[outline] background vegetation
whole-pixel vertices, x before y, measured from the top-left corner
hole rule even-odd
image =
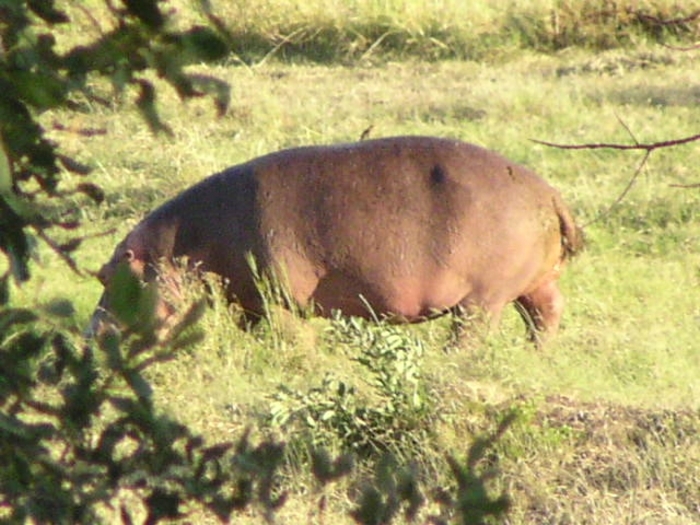
[[[72,254],[83,273],[77,276],[44,242],[33,247],[32,279],[20,287],[12,286],[9,307],[38,313],[40,321],[2,316],[5,385],[19,359],[29,358],[29,385],[61,347],[75,348],[101,290],[89,271],[99,268],[120,238],[149,210],[206,175],[260,154],[292,145],[356,140],[369,127],[372,135],[425,134],[455,137],[489,147],[535,169],[561,190],[586,229],[588,248],[567,271],[562,284],[568,303],[561,335],[541,352],[529,347],[515,313],[471,353],[443,353],[446,328],[441,322],[412,327],[391,327],[346,320],[302,319],[274,312],[269,323],[251,332],[241,332],[232,320],[238,314],[216,297],[199,322],[202,339],[173,355],[160,352],[151,340],[140,347],[163,357],[140,369],[138,362],[97,359],[93,367],[140,401],[159,422],[172,422],[185,458],[187,439],[206,462],[220,459],[225,451],[206,451],[197,439],[201,435],[208,444],[251,439],[237,449],[253,453],[257,443],[287,443],[274,491],[234,519],[255,522],[271,517],[266,505],[286,490],[290,497],[274,514],[284,523],[361,521],[365,507],[389,519],[399,500],[411,509],[410,480],[420,479],[424,501],[418,519],[450,520],[463,500],[486,479],[491,499],[503,506],[502,492],[511,497],[507,523],[695,523],[699,520],[700,450],[695,436],[700,428],[700,315],[696,292],[700,279],[698,189],[673,187],[698,182],[699,151],[695,144],[654,152],[635,187],[618,206],[608,209],[631,178],[641,157],[616,150],[561,151],[532,143],[529,138],[563,142],[631,142],[626,126],[641,143],[697,134],[699,87],[697,52],[668,48],[692,46],[698,39],[698,20],[674,2],[495,2],[423,1],[287,2],[275,0],[251,7],[243,2],[210,2],[214,18],[182,1],[164,4],[179,31],[204,22],[232,49],[205,66],[205,56],[182,63],[188,73],[224,80],[232,87],[230,107],[220,118],[210,100],[178,101],[183,91],[145,68],[122,86],[88,74],[82,91],[71,92],[69,109],[58,103],[34,111],[48,139],[60,144],[59,152],[93,168],[90,178],[58,170],[61,187],[75,188],[89,180],[102,186],[105,201],[95,205],[92,190],[65,194],[59,203],[41,201],[44,216],[65,222],[81,221],[84,241]],[[85,9],[70,7],[71,25],[54,27],[58,51],[105,36],[116,21],[101,2],[90,1]],[[53,342],[28,355],[7,353],[19,348],[16,327],[27,325]],[[179,482],[176,474],[147,470],[149,457],[139,456],[143,481],[134,480],[135,491]],[[92,416],[98,434],[134,406],[117,405]],[[121,502],[137,519],[173,500],[152,498],[145,510],[123,494]],[[506,414],[514,414],[496,443],[474,441],[496,430]],[[225,508],[208,502],[194,513],[198,521]],[[2,397],[5,430],[18,397]],[[167,125],[171,135],[153,135],[143,121],[144,112],[152,125]],[[309,452],[309,445],[324,446],[336,463]],[[345,452],[355,453],[353,476],[339,478],[347,469]],[[206,83],[222,108],[221,84]],[[144,81],[157,89],[157,99],[144,98]],[[58,231],[55,242],[67,243],[73,233]],[[202,295],[193,285],[192,302]]]

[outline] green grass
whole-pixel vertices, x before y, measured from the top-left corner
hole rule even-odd
[[[222,3],[217,11],[230,28],[237,44],[234,48],[237,60],[252,64],[268,61],[270,57],[326,63],[357,61],[371,62],[388,58],[419,57],[426,60],[445,59],[476,59],[503,57],[523,48],[552,51],[572,46],[585,46],[593,48],[610,48],[648,41],[694,39],[698,29],[691,23],[667,25],[655,24],[641,16],[640,12],[662,20],[682,18],[684,13],[674,1],[636,2],[632,5],[605,4],[595,1],[536,1],[516,2],[512,0],[465,2],[457,0],[393,0],[313,1],[301,3],[291,0],[268,0],[251,9],[247,3],[239,1]]]
[[[373,137],[401,134],[426,134],[459,138],[494,149],[536,170],[561,191],[586,229],[588,249],[570,265],[561,283],[568,305],[560,335],[540,352],[529,346],[515,311],[508,312],[500,328],[470,352],[443,353],[448,328],[444,321],[403,328],[426,344],[422,370],[439,416],[418,458],[437,480],[446,479],[439,460],[446,450],[462,454],[473,437],[489,429],[511,407],[520,415],[491,460],[502,471],[495,482],[512,493],[514,505],[509,523],[698,523],[700,512],[695,499],[700,482],[700,450],[694,437],[700,429],[700,310],[696,294],[700,280],[699,191],[668,186],[700,182],[700,150],[693,144],[653,153],[635,186],[619,205],[608,211],[635,172],[642,154],[612,150],[562,151],[530,142],[531,138],[563,143],[631,142],[621,119],[641,143],[697,134],[700,75],[696,56],[657,46],[643,44],[597,52],[579,48],[545,53],[513,46],[507,57],[496,52],[481,54],[498,60],[456,60],[470,55],[454,53],[449,60],[429,61],[423,52],[393,60],[347,64],[353,53],[330,54],[321,64],[280,62],[281,49],[253,68],[227,64],[198,68],[232,83],[233,103],[228,115],[216,120],[210,102],[197,100],[182,106],[166,87],[160,92],[159,107],[175,136],[153,137],[135,112],[119,107],[92,106],[79,113],[50,112],[43,121],[107,130],[107,135],[88,138],[63,132],[52,132],[67,153],[95,167],[92,179],[107,190],[107,202],[98,207],[76,196],[74,213],[83,220],[85,233],[114,232],[86,241],[77,254],[82,269],[95,271],[108,259],[114,246],[146,212],[212,172],[265,153],[289,146],[356,140],[371,125]],[[239,331],[225,304],[216,301],[203,320],[206,340],[173,362],[156,366],[151,375],[159,405],[213,440],[232,439],[252,424],[255,434],[273,433],[289,441],[295,437],[263,423],[279,384],[302,392],[319,384],[328,371],[357,387],[361,400],[376,401],[366,383],[368,374],[327,335],[328,321],[276,315],[275,330]],[[388,20],[419,33],[426,22],[425,7],[413,2],[366,2],[285,4],[278,0],[251,10],[230,1],[225,9],[230,22],[264,33],[285,34],[295,22],[312,28],[321,19],[345,32],[368,20]],[[15,293],[19,304],[45,304],[58,296],[74,300],[76,314],[69,322],[84,327],[102,289],[90,275],[76,276],[43,248],[31,283]],[[469,26],[492,28],[513,16],[514,4],[503,2],[506,11],[478,4],[466,13],[465,2],[434,2],[442,25],[468,39]],[[318,502],[310,478],[295,480],[296,497],[281,513],[280,523],[307,523]],[[347,485],[341,484],[329,494],[326,523],[349,523]],[[542,16],[552,7],[546,2],[528,2],[524,9]],[[297,457],[289,468],[302,470]],[[94,88],[108,95],[105,85]]]

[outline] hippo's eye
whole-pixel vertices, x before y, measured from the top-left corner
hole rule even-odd
[[[134,260],[135,256],[133,250],[129,249],[130,250],[126,250],[124,254],[123,259],[128,262],[132,262]]]

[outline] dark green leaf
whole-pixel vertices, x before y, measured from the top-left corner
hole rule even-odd
[[[188,76],[182,73],[178,64],[176,67],[168,68],[165,77],[170,84],[174,87],[181,99],[186,99],[203,95],[200,91],[196,91],[191,80]],[[173,57],[172,61],[180,62]]]
[[[115,329],[109,328],[100,334],[99,343],[99,347],[107,355],[107,364],[111,370],[118,371],[123,369],[124,365],[121,347],[120,348],[121,338],[119,331]]]
[[[233,444],[228,442],[223,442],[206,448],[202,450],[202,459],[205,461],[219,460],[232,448]]]
[[[354,467],[354,460],[352,454],[343,454],[336,458],[333,463],[334,477],[336,479],[347,475],[351,473]]]
[[[252,502],[253,496],[253,481],[246,477],[238,480],[236,484],[236,489],[234,495],[230,501],[235,510],[241,510],[247,507]]]
[[[20,283],[29,279],[29,272],[28,263],[30,255],[29,242],[21,228],[14,225],[15,229],[0,232],[0,246],[7,255],[9,259],[10,267],[10,274],[14,277],[15,281]],[[9,238],[1,239],[4,232]]]
[[[91,169],[90,167],[75,160],[65,155],[57,154],[58,159],[64,167],[64,168],[73,173],[81,175],[86,175],[90,173]]]
[[[0,210],[5,216],[0,215],[1,220],[9,222],[14,222],[13,226],[19,226],[23,227],[29,224],[41,224],[45,225],[49,223],[41,215],[40,211],[29,201],[14,193],[10,192],[8,193],[0,194]]]
[[[152,29],[159,29],[163,25],[165,20],[158,6],[158,0],[122,0],[129,13],[133,15]]]
[[[105,461],[111,459],[117,445],[127,435],[127,430],[120,422],[109,425],[101,434],[95,451],[96,458]]]
[[[5,274],[0,277],[0,307],[4,306],[8,303],[9,299],[9,274]]]
[[[41,308],[49,315],[58,317],[67,318],[71,317],[75,314],[75,310],[73,306],[72,302],[66,299],[61,299],[57,298],[52,300]]]
[[[181,336],[172,343],[172,350],[175,351],[194,347],[195,345],[203,340],[204,334],[200,329],[199,331],[189,334],[185,336]]]
[[[406,510],[407,521],[412,522],[415,518],[418,512],[425,502],[425,498],[420,490],[416,474],[412,469],[403,468],[399,473],[397,487],[397,491],[400,499],[408,503]]]
[[[121,505],[120,509],[121,519],[123,525],[133,525],[133,520],[129,511],[126,505]]]
[[[65,81],[53,75],[36,71],[15,71],[11,78],[17,92],[21,93],[23,101],[39,110],[44,110],[60,106],[66,102],[67,87]]]
[[[97,410],[100,403],[101,399],[93,389],[97,377],[93,371],[86,370],[77,383],[68,385],[62,391],[64,406],[61,412],[61,417],[63,422],[72,426],[77,430],[90,426],[92,417]]]
[[[180,496],[172,492],[168,492],[163,489],[157,488],[146,498],[145,502],[148,508],[148,516],[146,522],[148,524],[154,524],[164,518],[170,520],[180,518],[181,514],[179,510],[180,500]]]
[[[157,294],[154,286],[143,286],[140,280],[132,273],[128,263],[120,263],[106,291],[108,298],[110,312],[122,323],[132,329],[138,328],[146,331],[152,329],[154,319]]]
[[[355,521],[361,525],[375,525],[383,522],[382,517],[385,513],[385,506],[381,494],[373,487],[366,487],[361,494],[358,507],[352,510],[350,514]]]
[[[325,449],[315,449],[311,451],[312,467],[312,472],[317,481],[323,485],[332,479],[332,467],[330,455],[328,453]]]
[[[143,80],[136,81],[140,87],[140,94],[136,102],[138,108],[141,114],[151,129],[154,133],[163,132],[169,135],[173,134],[169,127],[161,121],[155,106],[155,89],[150,82]]]
[[[233,498],[226,498],[216,495],[207,506],[219,519],[223,523],[228,523],[230,520],[230,516],[236,506],[236,504]]]
[[[62,253],[67,254],[72,252],[76,250],[82,243],[83,238],[74,238],[67,242],[59,245],[58,248]]]
[[[56,8],[53,0],[28,0],[27,2],[30,9],[39,17],[45,21],[52,24],[69,22],[69,18],[64,12],[57,9]]]
[[[31,310],[22,308],[13,308],[9,309],[0,310],[0,334],[5,333],[12,326],[18,324],[25,324],[32,323],[38,320],[38,315]]]
[[[120,263],[106,291],[110,310],[117,319],[128,326],[133,326],[139,321],[139,311],[138,307],[144,294],[144,291],[140,281],[131,271],[130,266],[126,263]]]
[[[139,374],[134,372],[128,372],[125,374],[125,378],[133,390],[137,397],[144,399],[151,399],[153,392],[152,388],[148,382]]]
[[[131,326],[140,334],[145,337],[142,338],[145,345],[144,349],[147,349],[153,342],[154,331],[157,325],[156,312],[156,307],[159,301],[157,285],[154,283],[147,283],[141,290],[135,310],[137,322]]]
[[[100,187],[95,184],[91,183],[80,183],[77,187],[77,191],[78,191],[86,195],[98,204],[102,203],[104,201],[105,195],[104,191]]]
[[[228,52],[228,47],[225,41],[212,30],[204,26],[196,26],[179,35],[179,40],[182,46],[188,61],[195,61],[210,62],[224,58]]]
[[[136,404],[134,400],[130,398],[114,395],[109,397],[108,401],[116,410],[124,414],[129,414],[135,410]]]
[[[207,75],[200,75],[198,74],[189,76],[193,86],[197,89],[209,95],[214,97],[215,105],[219,116],[224,115],[230,104],[230,87],[228,83]]]

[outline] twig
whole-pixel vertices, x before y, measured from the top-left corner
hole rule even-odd
[[[59,122],[54,121],[52,125],[52,129],[58,131],[76,134],[81,136],[88,137],[103,135],[107,134],[107,128],[83,128],[75,126],[67,126]]]
[[[688,189],[700,188],[700,183],[694,183],[692,184],[671,184],[669,185],[670,187]]]
[[[41,227],[35,225],[33,229],[40,238],[70,267],[73,272],[79,276],[83,276],[83,272],[79,269],[77,264],[74,259],[63,250],[61,248],[57,242],[49,236],[46,233]]]
[[[97,30],[97,31],[102,38],[105,34],[97,18],[93,15],[89,9],[82,5],[78,4],[75,6],[88,18],[89,18],[93,25]]]
[[[619,205],[632,188],[648,159],[652,151],[646,151],[642,160],[627,185],[620,194],[610,205],[606,210],[600,213],[593,219],[587,223],[581,226],[581,228],[587,227],[610,215],[613,209]]]
[[[615,115],[618,121],[628,133],[635,144],[639,144],[639,142],[631,130],[631,129],[622,119],[616,112]]]

